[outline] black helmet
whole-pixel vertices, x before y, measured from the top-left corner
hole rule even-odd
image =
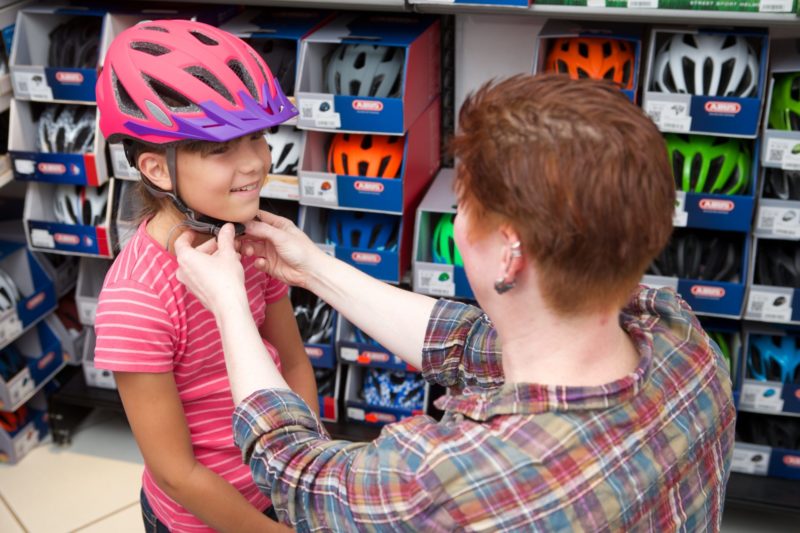
[[[666,247],[650,266],[649,272],[656,275],[699,280],[732,282],[737,280],[742,255],[741,242],[732,236],[720,233],[697,230],[693,230],[686,232],[676,231]]]

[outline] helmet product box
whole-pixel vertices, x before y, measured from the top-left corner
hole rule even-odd
[[[527,8],[531,4],[531,0],[452,0],[450,1],[456,4],[478,6],[511,7]],[[418,4],[422,5],[427,4],[441,4],[443,0],[410,0],[409,4]]]
[[[294,314],[306,352],[313,366],[321,368],[333,368],[336,364],[335,336],[338,313],[326,302],[309,291],[295,287],[291,289],[290,298],[293,306]]]
[[[48,252],[105,257],[109,258],[113,256],[114,247],[111,228],[113,199],[115,195],[116,180],[112,179],[102,187],[93,187],[66,184],[58,185],[48,183],[30,182],[27,188],[23,218],[29,246],[32,250]]]
[[[414,243],[412,255],[413,281],[413,291],[440,297],[454,297],[474,300],[474,295],[467,279],[462,260],[453,237],[453,227],[456,210],[456,200],[453,188],[455,173],[454,169],[442,168],[416,211],[416,221],[414,227]]]
[[[656,9],[666,9],[677,10],[746,12],[795,13],[798,7],[796,0],[786,0],[767,4],[762,0],[604,0],[603,6],[607,8]],[[536,3],[540,5],[565,5],[579,7],[586,7],[597,6],[590,0],[537,0]],[[461,0],[456,0],[457,4]]]
[[[440,94],[440,23],[437,17],[407,13],[350,13],[340,15],[303,39],[295,94],[300,111],[299,122],[300,128],[403,135]]]
[[[0,408],[0,463],[13,464],[17,463],[44,440],[49,433],[49,428],[47,412],[47,403],[44,393],[40,392],[35,395],[25,404],[14,410]]]
[[[763,168],[761,182],[762,188],[755,219],[754,235],[763,239],[783,239],[800,240],[800,170],[785,170],[777,168]]]
[[[405,135],[388,135],[372,133],[329,132],[307,131],[299,169],[301,204],[332,208],[360,209],[397,214],[411,212],[413,202],[418,201],[438,169],[441,161],[440,134],[441,99],[437,98],[416,120]]]
[[[75,300],[79,319],[82,325],[94,326],[96,312],[100,291],[106,275],[111,265],[111,260],[91,257],[81,257],[75,294]]]
[[[56,297],[53,282],[39,263],[27,249],[23,243],[6,241],[0,241],[0,348],[9,344],[56,308]]]
[[[667,245],[649,267],[642,280],[643,284],[653,287],[670,287],[681,295],[697,315],[714,316],[725,318],[738,318],[742,316],[746,284],[748,280],[748,260],[750,256],[750,236],[745,233],[676,228]]]
[[[800,171],[800,38],[780,39],[773,41],[770,53],[770,64],[771,68],[766,106],[765,110],[763,151],[761,155],[762,166],[792,171]]]
[[[344,318],[340,316],[337,329],[339,357],[342,362],[348,364],[354,364],[397,371],[418,371],[406,363],[353,324]]]
[[[8,101],[12,95],[11,78],[7,64],[9,52],[11,48],[11,39],[13,35],[13,29],[20,9],[30,2],[16,2],[5,0],[0,2],[0,28],[4,29],[2,42],[0,42],[0,107],[4,108],[8,106]]]
[[[89,103],[95,102],[95,87],[102,54],[111,38],[109,16],[105,10],[97,9],[63,8],[31,5],[18,12],[9,64],[15,98],[19,100],[30,100]]]
[[[261,191],[261,197],[296,201],[300,199],[299,183],[299,164],[303,149],[306,132],[302,131],[291,125],[283,125],[270,128],[265,135],[271,153],[272,163],[264,186]]]
[[[747,305],[744,317],[749,320],[788,324],[800,324],[800,242],[796,237],[792,240],[778,240],[773,237],[758,237],[754,240],[752,261],[750,267],[750,279]],[[785,213],[792,213],[791,209]]]
[[[644,85],[643,108],[663,132],[694,133],[752,138],[757,136],[764,95],[769,44],[766,31],[757,29],[728,31],[724,30],[685,30],[663,28],[652,30]]]
[[[732,471],[754,475],[783,478],[793,480],[800,480],[800,418],[770,413],[768,409],[750,412],[744,411],[737,413],[736,428],[736,437],[731,466]]]
[[[9,131],[9,153],[15,178],[19,180],[98,186],[109,180],[104,137],[99,134],[96,106],[85,104],[44,103],[11,100]]]
[[[8,371],[0,373],[0,411],[16,410],[26,402],[66,365],[66,360],[60,340],[47,321],[42,321],[19,337],[13,344],[0,350],[0,366],[5,366]],[[15,361],[10,359],[20,359]]]
[[[750,323],[745,330],[743,355],[739,371],[742,378],[738,384],[740,391],[738,408],[743,411],[800,414],[800,330],[796,326]]]
[[[642,45],[641,30],[639,26],[631,25],[604,25],[548,20],[537,37],[532,73],[544,72],[564,74],[573,79],[581,79],[585,78],[607,80],[618,86],[635,103],[638,87]]]
[[[347,373],[344,398],[347,420],[377,426],[402,420],[409,417],[424,414],[427,410],[430,387],[419,372],[390,370],[356,365],[347,365]]]

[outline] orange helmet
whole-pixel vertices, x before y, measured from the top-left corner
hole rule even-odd
[[[576,37],[555,39],[547,56],[545,68],[545,72],[555,72],[568,74],[572,79],[580,79],[584,78],[601,79],[612,81],[624,89],[633,89],[634,63],[635,56],[633,43],[624,40],[599,37]]]
[[[394,136],[363,134],[339,133],[333,137],[328,153],[328,171],[336,174],[380,178],[395,178],[399,176],[403,159],[404,141],[403,137]]]

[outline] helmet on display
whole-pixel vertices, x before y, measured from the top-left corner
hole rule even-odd
[[[772,94],[771,105],[769,112],[769,127],[776,129],[783,130],[800,131],[800,72],[792,72],[794,73],[776,74],[775,76]]]
[[[143,22],[125,30],[116,37],[109,47],[97,85],[97,103],[100,114],[100,127],[106,138],[129,138],[156,144],[163,144],[181,140],[224,142],[280,124],[297,114],[297,110],[288,100],[261,57],[245,42],[225,31],[203,23],[185,20],[161,20]]]
[[[28,419],[28,412],[27,407],[24,405],[14,412],[8,412],[0,411],[0,425],[7,433],[11,434],[16,432],[24,426]]]
[[[0,312],[4,312],[12,309],[21,298],[19,290],[14,280],[4,269],[0,268]]]
[[[334,312],[330,305],[310,292],[295,288],[292,292],[292,300],[294,308],[294,314],[303,342],[313,344],[330,342],[333,336],[334,324]]]
[[[26,367],[27,363],[26,359],[12,344],[0,350],[0,376],[6,381],[11,379]]]
[[[750,339],[750,348],[747,361],[749,377],[763,381],[779,381],[785,383],[791,383],[800,384],[800,349],[798,349],[797,338],[790,335],[776,336],[751,334]]]
[[[98,57],[99,45],[102,27],[102,18],[95,16],[77,16],[54,28],[49,35],[48,66],[53,67],[86,68],[96,68],[98,64]]]
[[[69,153],[82,154],[92,151],[94,143],[95,121],[95,110],[93,106],[76,105],[52,104],[45,107],[38,120],[36,147],[37,151],[45,153]]]
[[[677,187],[686,192],[729,194],[745,194],[749,181],[752,156],[746,142],[738,139],[697,135],[665,134],[668,153],[670,158]]]
[[[328,213],[327,228],[328,244],[353,248],[364,248],[379,251],[392,251],[396,249],[399,230],[399,217],[390,215],[374,213],[333,210]]]
[[[783,170],[775,168],[767,168],[765,174],[765,181],[764,196],[767,198],[774,198],[784,200],[800,200],[800,171],[795,171]]]
[[[573,37],[555,39],[546,58],[545,71],[550,72],[555,72],[567,74],[573,79],[582,79],[586,78],[612,81],[623,89],[633,89],[634,66],[635,58],[634,47],[632,43],[625,40],[600,37]]]
[[[333,53],[328,63],[325,75],[327,92],[340,95],[383,98],[396,96],[401,92],[402,75],[404,63],[404,53],[402,48],[367,44],[343,44],[339,45]]]
[[[734,281],[738,278],[741,259],[741,243],[733,238],[726,235],[709,232],[695,231],[685,233],[674,233],[670,241],[662,252],[654,261],[649,268],[649,272],[655,275],[699,280],[720,281]]]
[[[759,240],[756,262],[755,283],[764,285],[786,287],[800,287],[800,245],[795,242],[781,241]]]
[[[800,450],[800,419],[790,417],[770,415],[762,413],[751,413],[742,411],[737,414],[736,429],[737,441],[767,446],[774,448],[783,448],[793,450]]]
[[[317,392],[319,396],[334,396],[335,388],[336,368],[314,368],[315,379],[317,386]]]
[[[449,213],[441,215],[435,227],[432,242],[432,252],[434,263],[451,264],[459,266],[463,266],[463,261],[455,242],[453,234],[454,226],[454,215]]]
[[[66,184],[57,186],[54,196],[54,213],[57,221],[66,224],[96,226],[102,224],[106,216],[108,197],[107,185],[94,187]]]
[[[656,54],[653,71],[654,89],[662,92],[712,96],[750,97],[756,94],[759,78],[759,62],[757,54],[746,38],[734,35],[677,33],[665,41]]]
[[[719,331],[707,331],[708,335],[716,344],[727,363],[729,371],[732,370],[731,364],[732,358],[731,353],[732,339],[730,338],[732,334]]]
[[[327,168],[329,172],[341,175],[359,176],[377,178],[397,178],[400,174],[403,160],[404,142],[403,137],[395,136],[364,134],[336,133],[333,138],[328,151],[328,161]]]
[[[291,126],[287,126],[279,127],[277,126],[270,129],[266,137],[272,156],[272,165],[270,173],[275,174],[283,174],[296,175],[299,161],[302,141],[302,132]]]
[[[297,50],[297,45],[295,41],[286,39],[252,38],[245,40],[261,57],[266,63],[286,94],[293,94],[295,85]]]
[[[372,405],[415,410],[421,410],[424,406],[425,381],[420,373],[401,371],[393,371],[367,367],[364,371],[362,394],[364,401]]]

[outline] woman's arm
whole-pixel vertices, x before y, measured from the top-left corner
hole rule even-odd
[[[277,349],[281,363],[281,372],[288,386],[303,398],[313,412],[319,413],[318,396],[314,372],[305,350],[294,316],[292,306],[288,296],[284,297],[276,302],[267,305],[265,319],[259,330],[260,335],[269,342]]]
[[[288,531],[285,527],[274,522],[253,506],[231,485],[223,478],[197,462],[194,456],[188,427],[172,373],[146,373],[114,372],[126,414],[143,457],[157,484],[168,495],[210,526],[220,531],[242,532],[247,531]]]

